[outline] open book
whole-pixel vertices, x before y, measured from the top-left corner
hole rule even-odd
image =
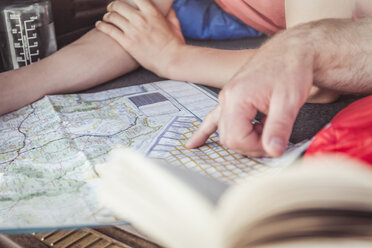
[[[106,206],[166,247],[212,247],[216,248],[229,247],[336,247],[372,247],[372,171],[356,162],[343,158],[325,158],[307,161],[293,166],[279,173],[269,173],[249,178],[241,183],[230,185],[218,180],[156,160],[147,159],[131,149],[119,149],[113,152],[108,162],[99,167],[103,182],[100,192],[100,199]]]

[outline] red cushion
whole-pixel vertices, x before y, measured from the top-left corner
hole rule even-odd
[[[359,159],[372,165],[372,96],[368,96],[353,103],[337,114],[327,126],[317,133],[305,154],[305,156],[309,156],[330,153],[342,153],[348,155],[353,158]]]

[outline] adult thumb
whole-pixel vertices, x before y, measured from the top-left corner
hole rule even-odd
[[[269,110],[263,131],[262,138],[263,147],[265,151],[269,156],[276,157],[281,156],[285,151],[287,147],[288,141],[291,134],[293,125],[299,110],[302,104],[297,101],[292,101],[291,97],[286,97],[284,93],[283,95],[277,96],[273,96],[271,101]]]

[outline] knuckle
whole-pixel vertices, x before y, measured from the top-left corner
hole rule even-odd
[[[148,11],[151,16],[155,18],[162,18],[163,16],[164,15],[155,9],[151,8],[148,10]]]
[[[239,84],[234,83],[230,83],[226,85],[220,93],[219,96],[219,100],[222,101],[223,101],[229,98],[239,96],[242,90]]]
[[[145,17],[141,15],[136,15],[136,21],[139,26],[140,27],[142,28],[147,26],[147,21]]]

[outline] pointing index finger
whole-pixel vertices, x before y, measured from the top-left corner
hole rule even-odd
[[[215,109],[210,112],[200,126],[189,140],[187,141],[186,146],[188,148],[196,148],[204,144],[211,134],[212,134],[217,130],[218,126],[218,121],[220,114],[220,108],[218,105]]]

